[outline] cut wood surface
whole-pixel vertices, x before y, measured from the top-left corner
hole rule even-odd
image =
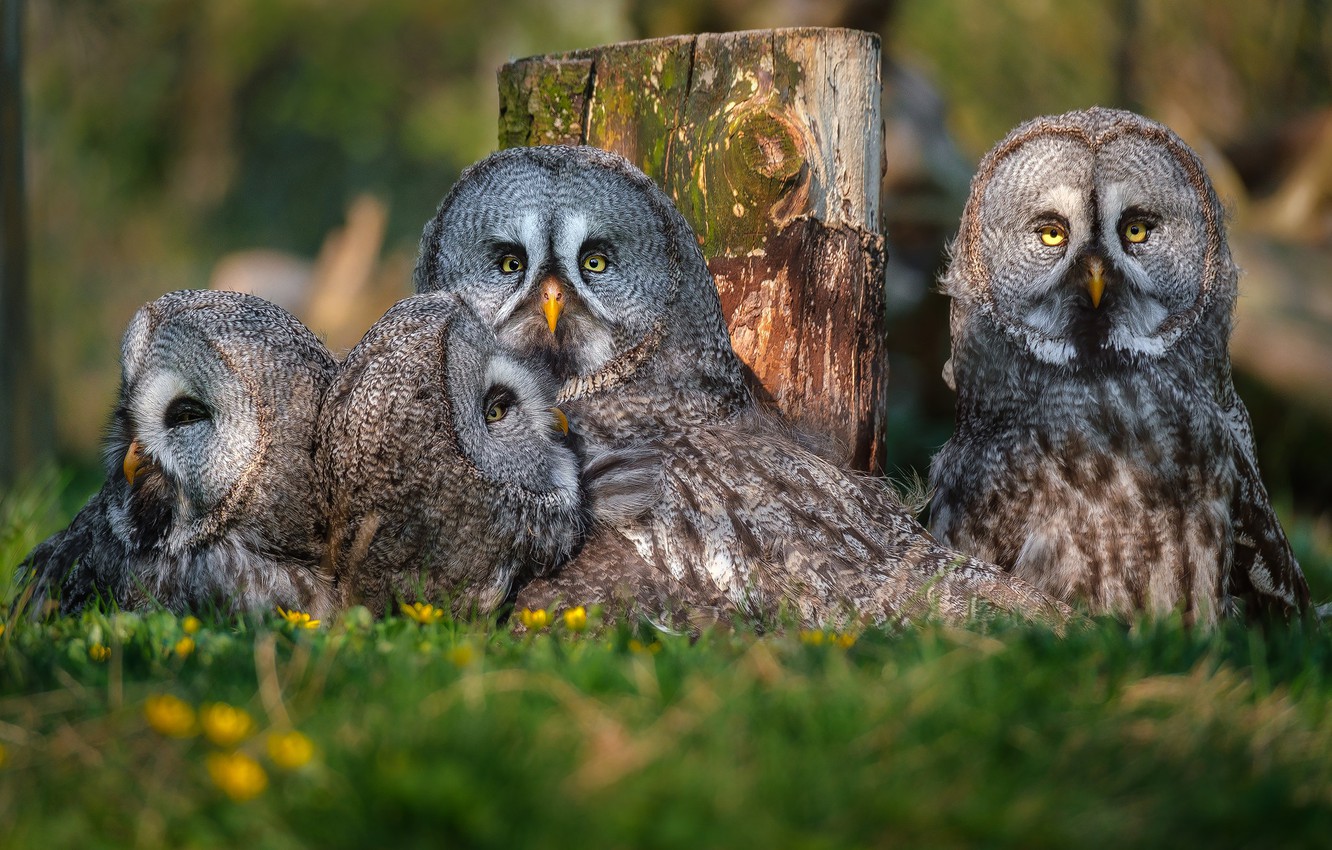
[[[879,221],[879,190],[883,153],[880,111],[880,49],[877,35],[852,30],[805,28],[671,37],[518,60],[500,69],[499,145],[587,144],[623,154],[663,187],[694,228],[715,279],[736,351],[755,374],[760,394],[795,422],[843,440],[853,465],[872,470],[881,462],[887,365],[883,345],[883,241]]]

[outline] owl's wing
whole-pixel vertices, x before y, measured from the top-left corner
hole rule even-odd
[[[662,458],[657,450],[649,446],[632,446],[610,449],[595,445],[587,445],[582,448],[585,459],[581,474],[581,483],[585,498],[589,519],[598,526],[613,527],[631,523],[648,513],[661,495],[662,483]]]
[[[52,535],[33,549],[18,566],[17,571],[23,577],[24,585],[12,607],[11,616],[19,616],[25,609],[29,617],[37,619],[44,615],[50,599],[59,598],[61,612],[70,613],[81,609],[97,594],[98,563],[108,560],[108,549],[112,561],[122,548],[111,532],[105,509],[103,494],[99,491],[80,511],[68,527]]]
[[[883,483],[842,470],[778,434],[718,426],[686,433],[670,441],[662,497],[649,518],[627,533],[646,563],[702,597],[762,621],[794,614],[803,625],[833,626],[851,622],[903,621],[933,614],[955,621],[967,619],[980,602],[1029,618],[1063,622],[1072,612],[1035,588],[993,566],[966,558],[939,545],[911,516],[911,512]]]
[[[676,632],[695,632],[724,618],[719,600],[705,598],[644,559],[632,543],[616,530],[606,528],[595,532],[575,559],[553,573],[536,578],[519,589],[515,599],[515,609],[544,609],[554,612],[576,606],[604,605],[608,620],[625,617],[645,619],[662,630]]]
[[[1218,399],[1231,434],[1237,479],[1231,510],[1234,550],[1229,584],[1231,597],[1243,600],[1249,615],[1277,615],[1288,617],[1307,609],[1310,599],[1307,583],[1274,510],[1258,469],[1255,444],[1248,412],[1235,390],[1227,367],[1218,386]]]

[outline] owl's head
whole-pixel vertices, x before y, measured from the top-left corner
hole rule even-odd
[[[590,147],[551,146],[509,149],[495,154],[466,170],[424,231],[415,279],[418,292],[442,290],[459,294],[495,329],[502,341],[524,356],[540,355],[563,379],[596,374],[613,362],[647,356],[664,325],[712,320],[709,329],[720,323],[720,312],[710,277],[689,226],[663,192],[623,157]],[[716,320],[691,307],[690,300],[708,294]],[[679,299],[681,289],[697,288]]]
[[[261,298],[233,292],[183,291],[164,295],[137,311],[124,336],[121,351],[122,381],[105,451],[112,531],[129,552],[175,556],[216,543],[223,535],[236,534],[265,551],[295,550],[304,531],[308,543],[309,522],[281,521],[292,517],[292,504],[307,506],[313,493],[313,425],[319,402],[337,367],[332,357],[312,333],[292,315]]]
[[[397,600],[414,601],[419,597],[450,602],[456,612],[489,611],[502,602],[516,576],[525,570],[541,571],[566,559],[580,540],[585,524],[576,455],[565,443],[567,423],[553,401],[558,384],[552,375],[519,361],[499,345],[492,329],[452,295],[438,294],[406,298],[387,312],[349,354],[323,408],[317,458],[324,473],[330,520],[330,558],[347,600],[365,604],[381,614]]]
[[[1042,362],[1072,368],[1132,363],[1161,356],[1182,336],[1204,323],[1225,337],[1235,294],[1236,271],[1226,244],[1223,210],[1198,156],[1170,129],[1130,112],[1095,108],[1030,121],[1017,127],[982,160],[974,179],[944,287],[962,309],[985,314]]]

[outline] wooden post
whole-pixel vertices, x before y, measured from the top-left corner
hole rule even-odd
[[[874,470],[882,460],[883,398],[887,369],[883,348],[883,249],[878,202],[883,150],[880,110],[880,49],[877,35],[851,30],[806,28],[670,37],[519,60],[500,68],[499,145],[589,144],[625,155],[666,190],[696,231],[716,283],[735,347],[775,406],[794,421],[845,441],[854,466]]]

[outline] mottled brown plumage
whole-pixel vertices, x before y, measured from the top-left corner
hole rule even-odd
[[[177,613],[217,608],[226,611],[269,610],[278,605],[321,614],[331,612],[330,577],[322,568],[324,536],[315,487],[313,431],[320,400],[337,367],[322,343],[290,313],[257,297],[233,292],[183,291],[166,294],[138,310],[125,333],[121,350],[122,381],[105,448],[106,482],[68,527],[32,550],[23,563],[35,571],[30,606],[37,613],[46,594],[60,593],[63,612],[75,612],[99,598],[128,610],[162,606]]]
[[[426,601],[451,607],[456,614],[487,613],[502,603],[519,573],[539,574],[568,558],[582,538],[585,522],[577,459],[564,442],[552,410],[557,383],[550,375],[517,362],[497,345],[493,331],[452,296],[440,295],[407,298],[389,310],[351,351],[328,392],[320,417],[316,455],[329,522],[328,560],[341,604],[363,604],[380,616],[402,602]]]
[[[559,398],[585,439],[587,467],[583,477],[598,528],[570,565],[522,591],[519,604],[602,602],[623,596],[652,617],[681,612],[689,619],[739,614],[767,620],[785,609],[803,623],[906,618],[935,606],[953,620],[978,599],[1037,616],[1050,610],[1042,596],[1003,573],[968,560],[939,576],[956,554],[943,551],[880,486],[840,469],[804,448],[810,444],[759,416],[727,333],[714,283],[688,224],[662,191],[622,157],[584,146],[503,150],[467,170],[424,231],[416,275],[418,290],[457,293],[518,353],[551,367],[564,382]],[[654,495],[621,498],[613,511],[596,491],[625,490],[625,481],[608,487],[604,455],[638,448],[659,459],[663,471]]]
[[[757,413],[729,423],[686,428],[651,445],[662,461],[659,495],[637,516],[622,519],[590,539],[585,550],[566,568],[526,586],[518,595],[518,606],[532,608],[597,602],[621,604],[668,626],[679,627],[735,617],[762,624],[791,619],[804,626],[895,623],[934,616],[961,623],[985,607],[1021,616],[1061,623],[1071,612],[1038,590],[995,567],[941,546],[919,526],[884,481],[846,471],[804,448],[787,429]]]
[[[1223,211],[1198,157],[1169,129],[1129,112],[1093,109],[1028,121],[999,143],[980,164],[943,283],[952,300],[952,355],[944,374],[958,392],[956,432],[932,463],[932,528],[941,541],[1007,568],[1064,600],[1082,602],[1096,612],[1181,611],[1186,621],[1209,623],[1231,608],[1292,614],[1308,606],[1307,588],[1258,475],[1248,415],[1232,387],[1227,350],[1238,275],[1226,242]]]

